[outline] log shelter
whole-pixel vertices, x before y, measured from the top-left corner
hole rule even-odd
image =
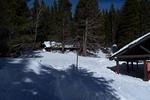
[[[133,41],[122,48],[116,52],[112,54],[110,58],[111,60],[115,60],[116,62],[116,72],[119,74],[120,67],[119,64],[120,61],[125,61],[127,64],[126,63],[127,67],[127,71],[129,71],[129,62],[131,62],[131,67],[132,67],[131,69],[133,70],[133,62],[136,62],[137,66],[138,69],[138,62],[141,61],[144,63],[144,67],[143,65],[144,71],[144,80],[150,80],[150,32]]]

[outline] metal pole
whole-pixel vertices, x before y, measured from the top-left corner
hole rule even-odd
[[[78,51],[77,49],[77,54],[76,63],[76,67],[78,67]]]
[[[76,67],[78,67],[79,59],[79,50],[78,49],[80,44],[81,43],[77,42],[77,54],[76,63]]]

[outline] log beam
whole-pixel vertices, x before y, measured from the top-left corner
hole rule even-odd
[[[144,50],[145,52],[150,53],[150,50],[149,50],[141,45],[140,44],[140,48]]]

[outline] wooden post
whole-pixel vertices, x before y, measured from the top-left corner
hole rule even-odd
[[[138,62],[137,60],[136,65],[137,65],[137,69],[139,69]]]
[[[133,65],[133,61],[131,62],[132,72],[134,70]]]
[[[147,64],[145,60],[144,63],[144,80],[147,81],[148,80],[147,73]]]
[[[127,60],[127,71],[129,74],[129,62]]]
[[[116,73],[119,74],[120,73],[119,66],[119,61],[117,59],[116,64]]]

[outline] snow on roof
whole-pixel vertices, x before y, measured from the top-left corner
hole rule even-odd
[[[150,35],[150,32],[140,37],[126,45],[122,48],[113,54],[112,53],[112,57],[118,54],[128,48],[132,45],[138,42],[146,37]]]
[[[111,46],[116,47],[117,47],[117,44],[114,44]]]
[[[50,42],[51,41],[44,41],[44,43],[43,44],[47,47],[51,47]]]
[[[46,48],[53,47],[57,46],[55,47],[60,46],[61,46],[61,43],[60,43],[53,41],[52,42],[48,41],[44,41],[44,43],[42,44],[44,44]]]
[[[58,42],[52,41],[53,42],[49,41],[44,41],[44,43],[42,44],[44,44],[46,48],[53,47],[61,47],[62,45],[63,44]],[[72,45],[65,45],[65,48],[72,48],[74,46]]]

